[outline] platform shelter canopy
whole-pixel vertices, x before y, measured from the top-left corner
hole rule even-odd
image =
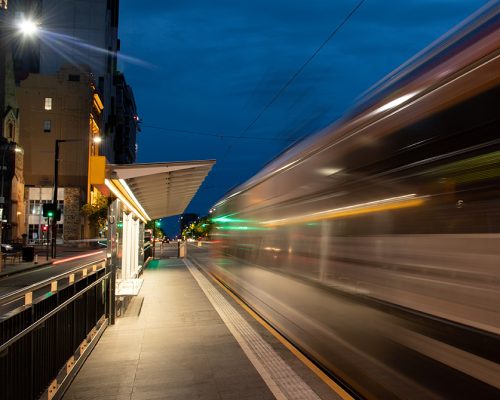
[[[189,161],[158,163],[133,164],[127,165],[107,164],[107,175],[118,186],[123,187],[130,197],[137,202],[145,213],[147,219],[157,219],[183,213],[215,163],[215,160],[206,160],[204,161]]]

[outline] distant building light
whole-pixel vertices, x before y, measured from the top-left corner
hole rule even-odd
[[[47,110],[52,110],[52,98],[48,97],[46,97],[45,100],[44,105],[44,109]]]

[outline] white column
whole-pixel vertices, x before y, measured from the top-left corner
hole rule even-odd
[[[129,250],[130,246],[129,229],[129,217],[124,211],[123,216],[123,234],[122,257],[122,279],[129,279],[130,263]]]
[[[133,273],[137,278],[138,268],[137,258],[138,244],[138,220],[134,220],[133,223],[133,233],[132,231],[133,237],[132,260],[133,269]]]
[[[133,218],[132,214],[128,214],[128,227],[127,234],[128,246],[127,250],[128,266],[128,274],[127,278],[129,279],[132,278],[133,274],[133,261],[132,257],[133,247]]]

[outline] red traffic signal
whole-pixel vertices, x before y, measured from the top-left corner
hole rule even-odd
[[[48,225],[43,225],[42,227],[42,231],[46,232],[47,230],[48,232]]]

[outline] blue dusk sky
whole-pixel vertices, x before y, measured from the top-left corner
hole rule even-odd
[[[141,61],[120,61],[120,68],[133,88],[142,124],[142,131],[138,136],[138,162],[151,162],[216,159],[217,163],[186,211],[205,215],[210,207],[232,187],[251,177],[284,148],[305,135],[309,135],[330,124],[349,109],[366,89],[488,2],[475,0],[366,0],[280,96],[250,128],[246,129],[284,85],[358,4],[360,0],[141,0],[121,0],[119,34],[121,41],[121,53]],[[169,233],[175,233],[174,224],[166,222]]]

